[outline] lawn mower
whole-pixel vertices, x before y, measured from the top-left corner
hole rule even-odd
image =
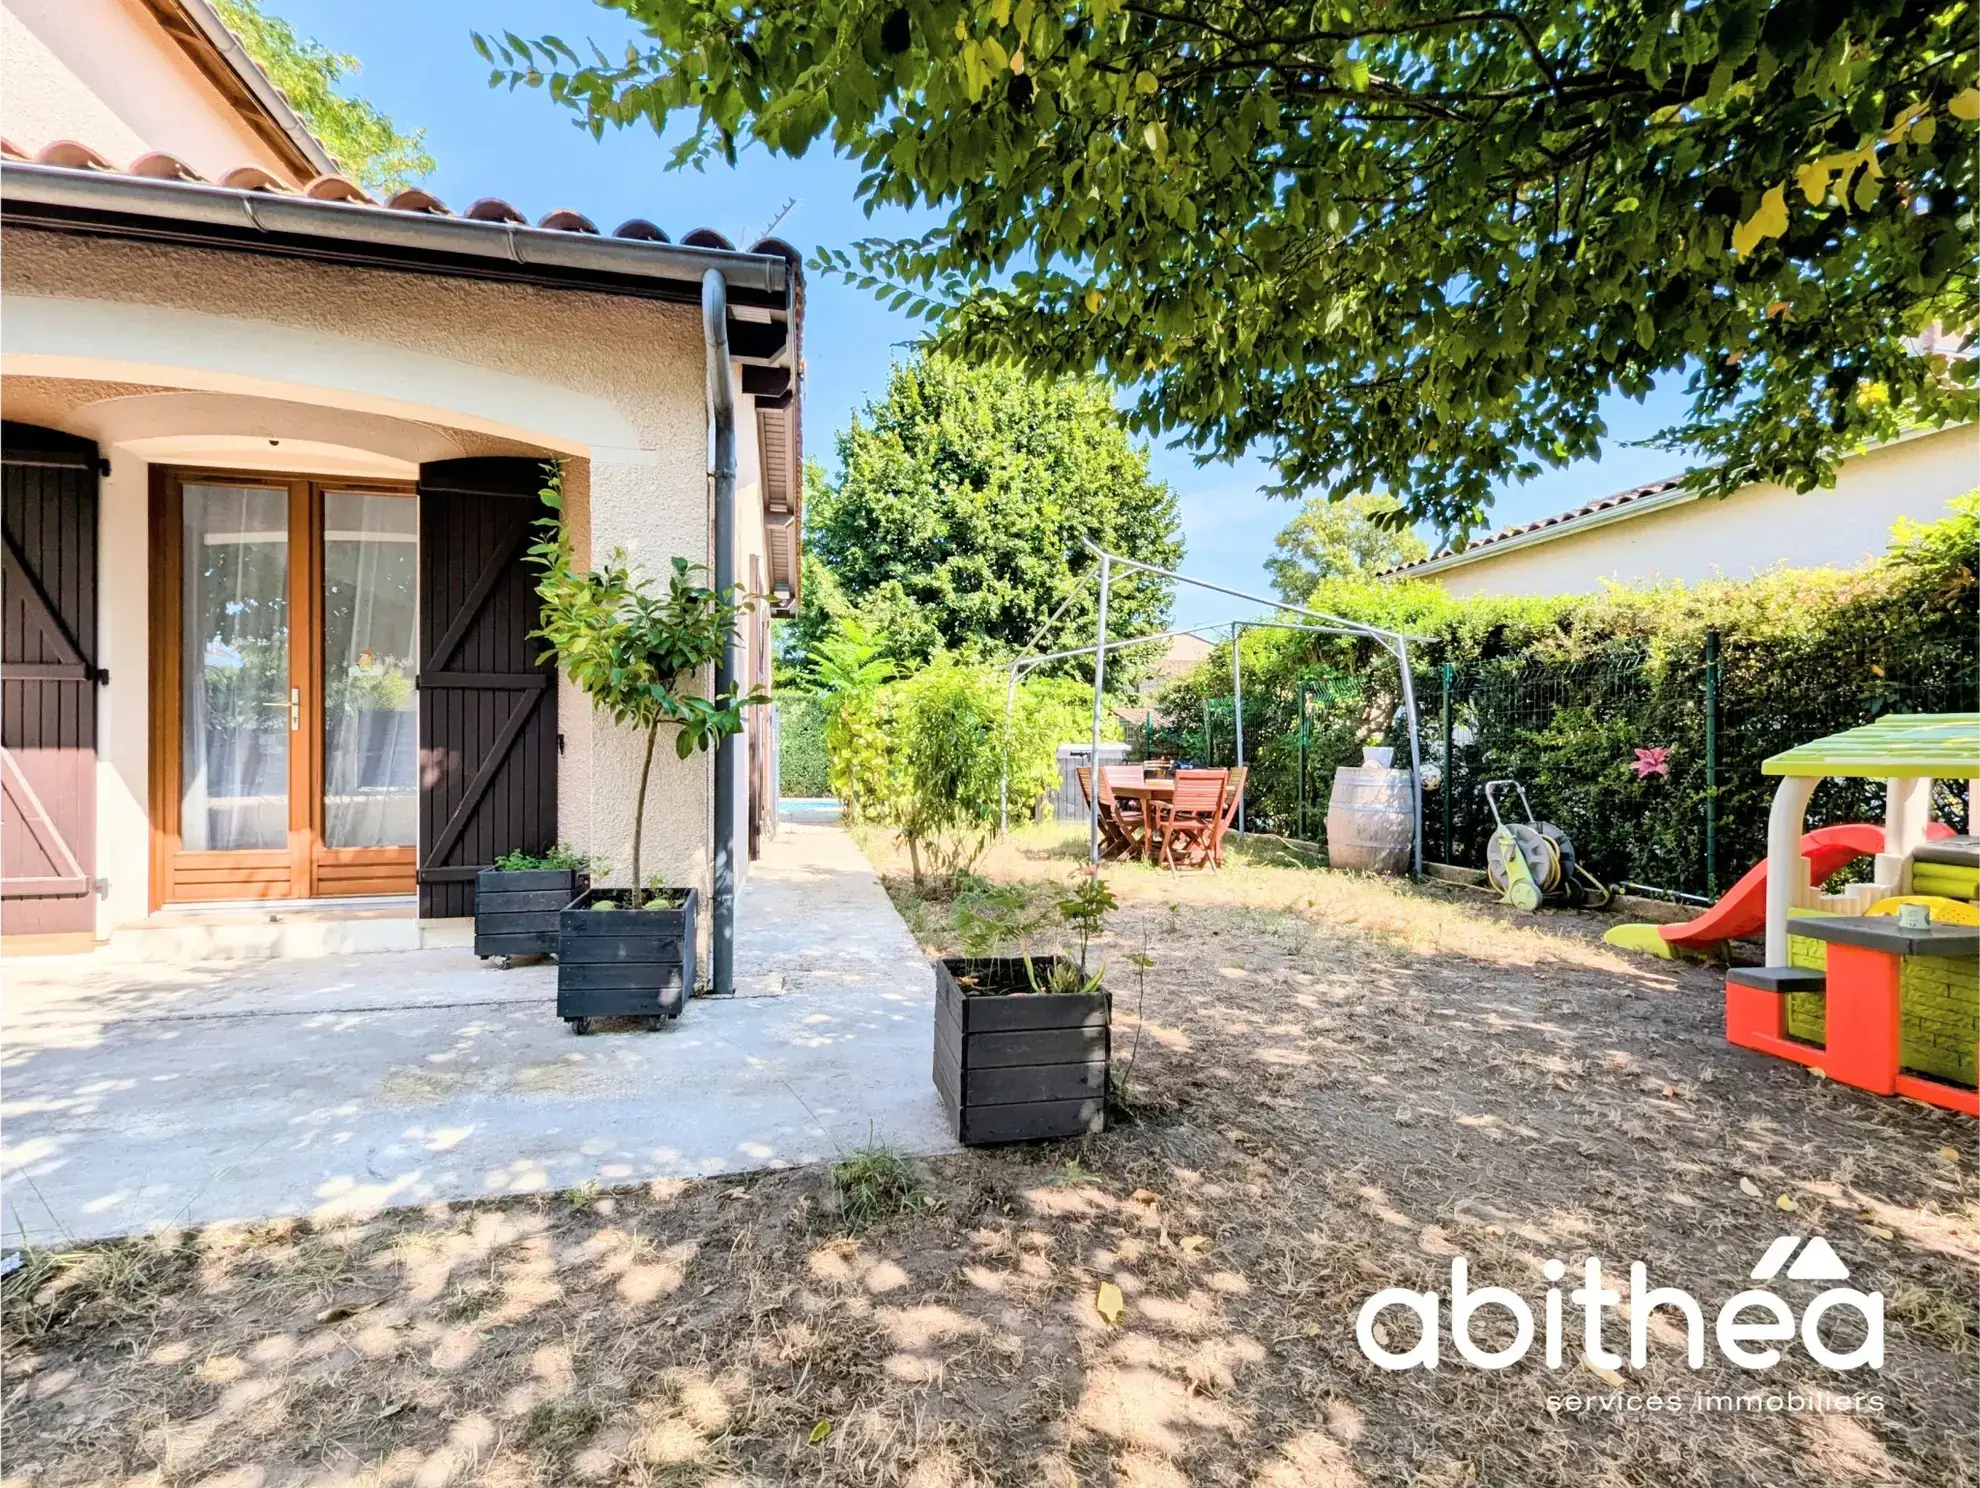
[[[1522,784],[1513,780],[1487,781],[1483,792],[1496,826],[1486,849],[1486,867],[1489,882],[1507,904],[1530,912],[1550,903],[1573,907],[1606,907],[1614,893],[1578,864],[1571,841],[1557,825],[1536,820]],[[1516,791],[1527,819],[1524,823],[1505,821],[1495,793],[1508,787]]]

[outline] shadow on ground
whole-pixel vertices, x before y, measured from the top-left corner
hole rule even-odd
[[[358,1222],[219,1230],[35,1262],[6,1292],[9,1480],[42,1486],[144,1475],[183,1483],[1084,1484],[1353,1488],[1365,1485],[1750,1485],[1971,1482],[1976,1468],[1976,1197],[1969,1125],[1945,1113],[1859,1094],[1723,1044],[1716,977],[1699,968],[1620,961],[1578,920],[1523,921],[1454,896],[1335,875],[1254,870],[1188,887],[1131,872],[1107,943],[1130,1118],[1085,1141],[928,1159],[904,1208],[861,1230],[845,1225],[826,1169],[398,1211]],[[1353,1328],[1362,1299],[1384,1286],[1449,1291],[1452,1258],[1467,1256],[1473,1281],[1541,1297],[1545,1260],[1645,1261],[1654,1282],[1686,1288],[1715,1312],[1778,1235],[1822,1235],[1889,1309],[1885,1366],[1848,1375],[1818,1367],[1797,1344],[1764,1375],[1732,1369],[1707,1338],[1705,1369],[1689,1370],[1674,1314],[1650,1327],[1647,1364],[1610,1379],[1576,1362],[1483,1372],[1448,1357],[1436,1372],[1385,1373],[1361,1356]],[[1708,1413],[1695,1396],[1874,1393],[1879,1411]],[[943,906],[893,883],[931,950],[942,945]],[[1482,1347],[1505,1342],[1505,1313],[1482,1313],[1474,1333]],[[1636,1407],[1561,1409],[1568,1394],[1640,1402]],[[1797,1312],[1821,1284],[1775,1282]],[[1117,1323],[1096,1306],[1103,1282],[1121,1292]],[[1064,865],[1045,856],[1033,876],[1055,883]]]

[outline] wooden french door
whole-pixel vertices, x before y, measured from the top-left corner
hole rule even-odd
[[[152,903],[411,893],[414,886],[418,815],[416,678],[417,504],[410,486],[281,475],[154,468],[152,498]]]

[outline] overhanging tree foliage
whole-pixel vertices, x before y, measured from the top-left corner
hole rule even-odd
[[[1482,522],[1493,485],[1597,452],[1604,394],[1644,395],[1660,373],[1689,375],[1690,415],[1667,435],[1721,462],[1700,480],[1725,488],[1761,476],[1808,489],[1856,442],[1974,413],[1973,364],[1912,354],[1907,336],[1973,325],[1976,10],[1970,0],[1506,0],[981,0],[965,5],[916,0],[607,0],[646,30],[649,44],[586,61],[560,39],[477,41],[503,80],[547,87],[596,132],[687,110],[697,125],[677,161],[757,143],[796,156],[821,139],[861,162],[868,206],[930,205],[948,217],[923,238],[867,241],[824,262],[932,321],[946,346],[1048,373],[1097,368],[1136,392],[1141,427],[1178,430],[1206,458],[1265,448],[1289,493],[1391,489],[1414,517],[1456,534]]]
[[[1027,645],[1066,600],[1070,600],[1040,649],[1091,644],[1097,587],[1088,576],[1095,563],[1082,536],[1126,557],[1173,568],[1182,553],[1175,496],[1148,476],[1146,454],[1132,446],[1104,386],[1088,378],[1033,382],[1011,369],[975,368],[938,356],[897,365],[884,396],[871,402],[839,439],[841,478],[808,487],[807,542],[836,583],[820,597],[821,613],[836,600],[857,613],[899,661],[918,663],[944,650],[975,658],[1007,655]],[[1141,574],[1124,574],[1113,582],[1109,634],[1128,638],[1162,629],[1171,606],[1167,583]]]
[[[366,100],[348,95],[342,81],[361,70],[359,59],[300,35],[285,20],[264,13],[258,0],[214,0],[217,13],[346,174],[370,190],[393,192],[434,171],[435,163],[423,144],[423,130],[400,131],[391,119]]]

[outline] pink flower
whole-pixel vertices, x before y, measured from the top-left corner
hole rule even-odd
[[[1639,781],[1653,775],[1669,776],[1668,747],[1639,748],[1634,749],[1635,757],[1633,768]]]

